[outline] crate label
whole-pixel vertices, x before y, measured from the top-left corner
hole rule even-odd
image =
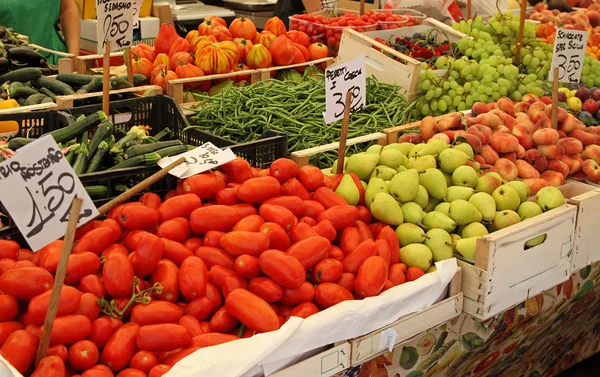
[[[179,155],[162,158],[157,164],[162,168],[166,167],[174,161],[182,157],[186,157],[186,162],[176,167],[170,171],[170,174],[182,179],[207,171],[232,161],[236,158],[234,153],[229,149],[221,150],[209,142],[192,150]]]
[[[65,234],[72,201],[74,197],[82,198],[83,202],[78,225],[82,225],[96,217],[98,212],[87,192],[53,138],[49,136],[45,136],[19,149],[15,156],[5,161],[0,164],[0,190],[3,194],[1,201],[14,221],[33,251],[37,251],[51,242],[61,237]]]
[[[554,68],[558,68],[558,78],[559,82],[568,83],[578,83],[581,77],[583,66],[583,62],[587,44],[588,36],[588,31],[571,30],[559,28],[557,30],[551,66],[549,73],[549,81],[553,81],[553,77]]]
[[[116,51],[121,50],[132,46],[134,22],[134,8],[133,0],[96,0],[97,16],[97,26],[98,46],[97,51],[101,54],[105,52],[106,41],[110,41],[110,51]]]
[[[326,111],[323,113],[325,121],[328,124],[343,118],[345,109],[346,93],[351,92],[352,96],[350,109],[350,113],[354,113],[360,111],[366,104],[366,58],[364,53],[343,64],[328,68],[325,71]]]
[[[393,328],[389,328],[383,331],[382,331],[380,335],[378,351],[381,351],[387,348],[390,352],[392,352],[397,336],[396,332]]]
[[[321,374],[324,374],[329,372],[337,368],[340,364],[339,350],[336,351],[331,353],[327,355],[322,356],[321,359]]]

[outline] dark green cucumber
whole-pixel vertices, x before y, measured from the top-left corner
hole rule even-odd
[[[38,139],[21,137],[16,137],[11,139],[10,139],[8,143],[8,148],[14,150],[16,150],[32,142],[37,140]]]
[[[134,157],[126,160],[119,164],[115,165],[107,170],[114,170],[118,169],[134,167],[139,166],[151,166],[156,164],[162,158],[159,154],[155,152],[146,154],[140,155]]]
[[[42,76],[42,71],[37,68],[24,68],[16,70],[4,74],[0,76],[0,84],[1,84],[7,81],[16,81],[25,82],[29,81],[34,80]]]
[[[161,149],[156,151],[156,153],[160,155],[161,158],[172,156],[188,152],[188,149],[186,145],[175,145],[177,146],[173,146]]]
[[[94,76],[85,74],[73,73],[61,73],[56,76],[56,80],[58,80],[74,88],[79,88],[89,84],[94,78]]]
[[[89,156],[88,147],[88,132],[83,132],[79,138],[79,146],[76,152],[75,162],[73,165],[73,169],[76,174],[79,175],[83,174],[86,170],[87,161]]]
[[[108,138],[113,135],[114,129],[114,124],[109,121],[104,122],[98,126],[88,146],[90,156],[93,156],[96,151],[96,149],[100,143]]]
[[[102,163],[105,156],[108,152],[110,148],[114,143],[115,140],[114,135],[110,135],[107,140],[103,140],[99,145],[96,150],[94,154],[89,154],[92,156],[89,161],[86,171],[86,173],[90,173],[98,171],[98,170]]]
[[[111,77],[110,80],[110,87],[114,90],[124,89],[133,87],[133,85],[126,79],[125,79],[118,77]]]
[[[43,76],[41,76],[31,82],[34,87],[39,89],[43,87],[47,88],[53,92],[60,95],[71,95],[76,93],[71,86],[61,81]]]
[[[33,95],[38,94],[40,93],[35,89],[22,85],[24,86],[16,87],[11,95],[11,98],[17,99],[22,98],[26,99]]]
[[[40,93],[35,93],[37,94],[33,94],[28,97],[27,98],[25,102],[25,106],[27,106],[39,104],[44,103],[53,102],[51,98],[45,95]]]
[[[89,93],[98,92],[102,91],[103,80],[103,76],[97,76],[92,79],[92,80],[87,86],[87,92]]]
[[[107,116],[103,111],[99,111],[88,116],[81,120],[77,121],[70,125],[66,127],[47,133],[41,136],[49,135],[53,136],[56,142],[59,143],[65,142],[78,137],[92,128],[103,122],[107,121]]]
[[[177,140],[173,140],[175,141],[170,141],[158,142],[147,144],[140,144],[133,146],[126,150],[124,157],[127,159],[140,155],[157,151],[164,148],[182,145],[181,141]]]
[[[172,132],[170,128],[167,127],[165,128],[155,135],[154,134],[155,139],[159,140],[159,141],[163,138],[167,136],[171,137]]]
[[[56,94],[47,88],[43,87],[44,88],[40,88],[39,92],[49,97],[54,101],[56,100]]]
[[[108,195],[108,190],[107,186],[101,185],[95,185],[91,186],[85,186],[85,189],[88,194],[92,200],[106,198]]]
[[[144,75],[140,74],[133,74],[134,86],[139,86],[146,85],[149,83],[147,78]],[[128,81],[128,76],[123,76],[119,77],[121,78]]]
[[[23,83],[22,83],[18,81],[15,81],[10,83],[6,83],[2,86],[6,85],[6,90],[11,98],[15,98],[15,96],[14,95],[17,89],[22,87],[24,86]]]

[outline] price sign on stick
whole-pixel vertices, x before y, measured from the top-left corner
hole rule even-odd
[[[346,92],[351,92],[352,98],[349,112],[353,113],[362,110],[366,103],[366,71],[365,64],[366,60],[365,53],[341,65],[329,68],[325,70],[326,110],[323,116],[327,124],[343,118],[345,107]]]
[[[231,149],[222,150],[218,148],[211,143],[205,143],[205,144],[185,153],[175,156],[162,158],[158,163],[158,164],[162,169],[174,161],[182,157],[186,159],[185,163],[181,164],[170,171],[171,174],[181,179],[184,179],[222,165],[235,159],[235,156]]]
[[[36,251],[64,235],[72,202],[75,196],[83,200],[82,208],[78,225],[82,225],[97,216],[98,212],[91,199],[54,140],[51,136],[45,136],[21,148],[16,155],[0,164],[0,184],[1,200],[19,229],[33,250]]]
[[[132,45],[134,22],[134,8],[133,0],[96,0],[97,18],[98,53],[105,53],[106,42],[110,40],[110,51],[122,50]]]
[[[551,67],[549,73],[548,81],[554,81],[554,76],[553,74],[554,68],[558,68],[558,81],[566,83],[579,83],[582,72],[585,50],[588,38],[588,31],[583,31],[558,28],[557,31],[555,41]]]
[[[143,1],[144,0],[132,0],[133,8],[133,19],[132,23],[134,29],[139,27],[139,13],[141,9]]]

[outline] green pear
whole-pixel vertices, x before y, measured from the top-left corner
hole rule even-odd
[[[495,189],[492,195],[496,203],[496,207],[498,211],[509,210],[516,211],[520,204],[521,203],[519,194],[517,192],[514,188],[506,184],[505,184]]]
[[[424,209],[424,212],[429,212],[434,211],[435,207],[440,203],[440,200],[435,198],[429,197],[428,203]]]
[[[456,144],[452,147],[455,149],[460,150],[465,153],[468,157],[468,158],[472,159],[474,157],[474,153],[472,148],[469,144],[465,142],[461,142],[461,143]]]
[[[478,209],[482,216],[482,220],[488,222],[493,221],[496,215],[496,203],[492,196],[485,192],[477,192],[470,197],[468,201]]]
[[[434,265],[433,265],[426,271],[424,272],[427,273],[431,273],[437,271],[437,267]]]
[[[398,238],[400,245],[404,246],[415,243],[422,243],[426,239],[424,230],[418,226],[410,223],[403,223],[396,228],[396,234]]]
[[[494,228],[498,230],[502,229],[520,222],[521,218],[519,216],[515,211],[509,210],[504,210],[497,212],[496,216],[493,222]]]
[[[418,192],[419,184],[419,175],[417,171],[413,169],[409,169],[409,170],[399,173],[394,176],[390,182],[389,187],[389,191],[392,196],[398,201],[403,203],[411,201],[415,198]]]
[[[387,149],[389,150],[384,150],[380,153],[379,158],[379,164],[387,166],[390,168],[395,169],[401,165],[405,165],[407,157],[400,151],[395,149]]]
[[[335,191],[335,193],[341,196],[351,205],[356,206],[360,199],[360,193],[354,181],[349,174],[344,175]]]
[[[534,202],[526,201],[519,206],[517,212],[521,219],[521,221],[537,216],[543,213],[542,209],[538,204]]]
[[[400,258],[401,262],[405,264],[409,267],[418,267],[424,271],[428,270],[431,265],[433,257],[432,251],[426,245],[422,244],[415,243],[402,247],[400,250]]]
[[[403,214],[400,206],[392,196],[384,192],[379,192],[374,197],[371,203],[370,209],[372,213],[372,215],[380,221],[390,225],[399,225],[403,223]]]
[[[536,196],[536,203],[541,207],[544,212],[551,210],[564,205],[564,197],[562,193],[557,187],[548,186],[539,190]]]
[[[458,186],[462,186],[472,188],[474,188],[478,182],[479,176],[475,170],[471,167],[466,165],[458,167],[452,174],[453,185]]]
[[[436,139],[429,139],[427,143],[430,144],[434,146],[436,150],[436,154],[438,154],[442,152],[444,150],[449,148],[449,146],[444,140]]]
[[[404,142],[399,144],[396,143],[394,148],[395,148],[403,152],[404,155],[408,157],[409,154],[415,144],[408,142]],[[394,144],[389,144],[392,145]]]
[[[437,168],[437,163],[435,157],[431,155],[424,156],[415,158],[414,157],[408,160],[407,167],[410,169],[415,169],[420,172],[423,172],[430,168]]]
[[[365,203],[368,208],[370,208],[372,201],[376,194],[382,192],[389,193],[387,185],[383,179],[379,178],[372,178],[369,182],[365,191]]]
[[[426,144],[422,143],[420,144],[418,144],[414,145],[406,156],[409,158],[416,156],[418,156],[418,152],[426,146]]]
[[[455,148],[450,148],[441,152],[438,156],[439,166],[445,173],[452,174],[457,167],[465,165],[469,158],[466,153],[462,151]]]
[[[482,219],[482,215],[479,211],[476,206],[466,200],[458,199],[450,203],[450,207],[449,216],[459,225],[466,225],[475,222],[480,222]]]
[[[463,238],[456,241],[455,247],[458,252],[465,258],[470,260],[474,260],[475,258],[477,246],[477,241],[479,237],[471,237],[467,238]]]
[[[426,214],[423,218],[422,225],[428,229],[438,228],[443,229],[450,233],[457,226],[456,222],[449,217],[449,216],[437,211],[433,211]]]
[[[471,196],[475,193],[474,189],[468,187],[458,186],[452,186],[448,187],[448,191],[446,197],[446,202],[452,202],[459,199],[466,200],[468,201]]]
[[[397,173],[403,172],[408,170],[408,168],[406,166],[402,165],[400,166],[398,166],[398,168],[396,170]]]
[[[401,207],[404,219],[404,222],[415,224],[421,224],[424,214],[422,208],[417,204],[413,202],[408,202],[401,205]]]
[[[421,185],[419,185],[418,191],[416,197],[412,201],[419,205],[422,209],[426,208],[427,205],[429,201],[429,196],[427,190]]]
[[[453,186],[452,177],[452,175],[444,172],[442,172],[444,177],[445,178],[447,187],[449,187]]]
[[[520,202],[523,203],[527,201],[530,195],[530,190],[528,185],[521,181],[512,181],[507,183],[507,185],[508,185],[516,190],[519,195],[520,199]]]
[[[429,197],[440,200],[445,198],[447,194],[448,187],[445,178],[443,174],[440,170],[431,168],[433,169],[428,169],[420,175],[419,180],[420,184],[428,191]]]
[[[426,234],[429,238],[424,241],[424,245],[426,245],[431,251],[433,255],[433,261],[437,262],[440,261],[452,258],[453,256],[453,247],[452,240],[448,232],[442,229],[430,229]]]
[[[384,147],[378,144],[373,144],[375,145],[371,145],[365,152],[367,154],[380,154],[383,148]]]
[[[383,165],[378,165],[371,173],[369,179],[378,178],[385,180],[391,180],[393,177],[397,172],[396,170]]]
[[[350,156],[347,160],[347,163],[345,167],[345,173],[355,173],[360,180],[364,180],[368,178],[373,170],[377,165],[380,157],[376,154],[370,154],[361,153]]]
[[[436,155],[438,154],[436,146],[434,144],[430,144],[428,143],[416,153],[418,157],[427,156],[431,156]]]
[[[489,233],[486,227],[482,224],[478,222],[474,222],[467,225],[462,229],[461,234],[463,238],[478,237],[484,236],[488,234],[490,234]]]
[[[477,191],[486,193],[492,195],[493,191],[501,185],[502,181],[498,179],[495,176],[488,174],[479,177],[476,186],[474,187]]]
[[[450,203],[446,202],[442,202],[435,207],[434,211],[436,211],[442,213],[446,215],[449,215],[450,209]]]
[[[489,172],[485,174],[491,176],[492,176],[498,179],[501,183],[502,184],[506,183],[505,182],[501,175],[496,172]]]
[[[531,248],[540,244],[544,242],[547,236],[546,234],[542,234],[542,235],[536,237],[526,242],[525,243],[526,248]]]

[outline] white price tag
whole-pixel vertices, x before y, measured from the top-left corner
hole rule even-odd
[[[132,46],[133,33],[134,9],[133,0],[96,0],[97,20],[98,53],[105,53],[106,41],[110,41],[110,50],[113,51],[121,50]]]
[[[132,21],[134,29],[139,27],[139,13],[140,11],[142,6],[143,0],[132,0],[133,2],[133,21]]]
[[[1,201],[7,210],[33,251],[37,251],[51,242],[61,237],[65,234],[72,201],[75,196],[83,200],[78,227],[84,224],[97,216],[98,212],[87,192],[71,167],[64,157],[59,147],[51,136],[45,136],[19,149],[16,155],[0,164],[0,183]]]
[[[393,328],[389,328],[381,332],[378,351],[380,351],[387,348],[391,353],[393,350],[397,336],[396,332]]]
[[[570,83],[578,83],[581,77],[586,46],[588,38],[588,31],[583,31],[558,28],[554,45],[554,49],[551,66],[549,74],[549,81],[553,82],[553,76],[554,68],[558,68],[558,78],[559,82]]]
[[[329,68],[325,70],[326,102],[326,110],[323,115],[326,123],[328,124],[343,118],[345,108],[346,94],[349,90],[352,94],[350,113],[354,113],[363,109],[366,103],[366,70],[365,66],[366,60],[365,54],[362,54],[344,64]]]
[[[170,174],[182,179],[204,172],[234,160],[236,158],[234,153],[230,149],[222,150],[218,148],[211,143],[206,143],[194,149],[176,156],[162,158],[158,163],[158,164],[162,169],[181,157],[186,157],[186,162],[176,167],[169,172]]]

